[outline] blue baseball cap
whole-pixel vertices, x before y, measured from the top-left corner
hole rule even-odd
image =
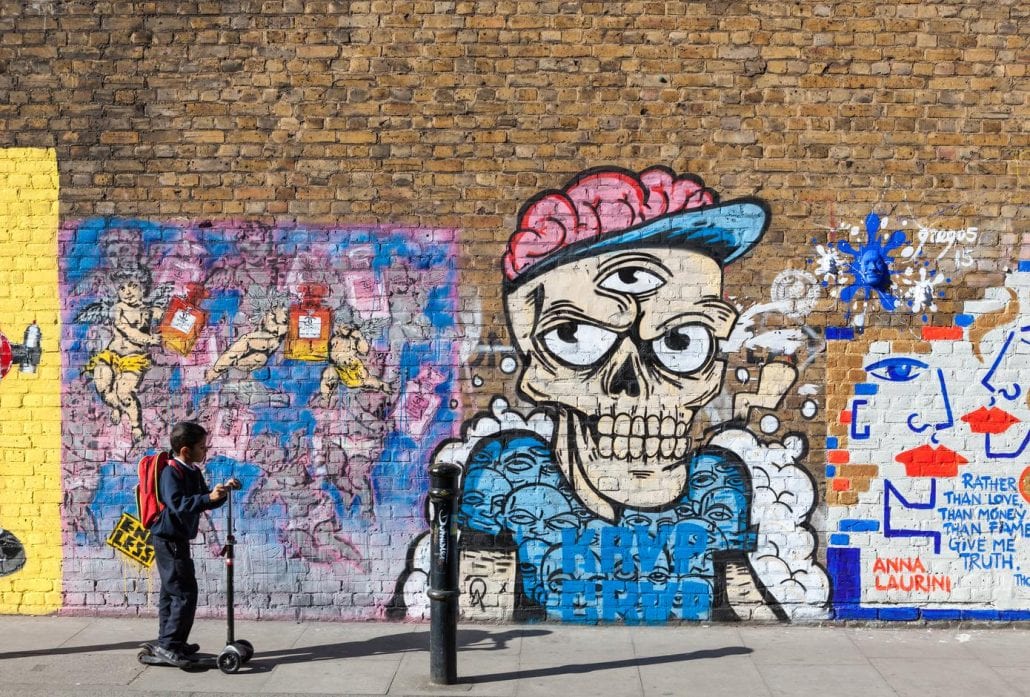
[[[506,281],[506,288],[511,289],[539,275],[559,266],[584,258],[621,250],[644,247],[664,247],[696,251],[715,260],[722,266],[732,263],[752,249],[760,240],[768,227],[771,215],[767,204],[761,199],[747,197],[703,207],[691,209],[647,221],[637,226],[616,232],[578,241],[557,250],[529,266],[513,279]]]

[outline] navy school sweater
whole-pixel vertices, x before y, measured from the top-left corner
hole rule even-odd
[[[201,514],[205,511],[221,507],[227,499],[213,502],[210,497],[211,490],[199,468],[192,468],[170,458],[168,466],[161,472],[159,483],[159,496],[162,503],[166,506],[150,529],[152,534],[158,537],[179,541],[192,540],[197,536]]]

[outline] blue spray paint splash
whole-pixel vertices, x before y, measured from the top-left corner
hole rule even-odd
[[[890,312],[894,311],[897,305],[897,300],[893,293],[893,276],[900,272],[892,268],[895,260],[889,253],[908,242],[904,231],[895,230],[886,241],[882,241],[879,234],[881,223],[880,217],[874,213],[870,213],[865,220],[867,239],[865,244],[856,249],[846,240],[839,240],[836,245],[838,250],[851,256],[852,260],[848,264],[848,270],[852,276],[852,282],[840,292],[841,301],[848,303],[864,292],[864,301],[868,302],[875,294],[883,308]],[[846,320],[850,320],[851,308],[845,314]]]

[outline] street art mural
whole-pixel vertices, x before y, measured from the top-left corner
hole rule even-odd
[[[463,481],[458,521],[461,531],[463,612],[468,618],[541,617],[573,622],[623,621],[628,623],[718,619],[766,619],[826,616],[830,588],[824,570],[814,561],[815,538],[806,526],[816,500],[813,481],[800,466],[808,448],[803,434],[787,432],[780,441],[753,432],[747,425],[754,412],[777,407],[799,376],[794,357],[759,365],[754,387],[727,396],[731,412],[700,435],[691,429],[699,412],[721,402],[728,362],[725,349],[732,336],[736,350],[756,335],[749,323],[735,336],[739,309],[723,297],[723,268],[756,248],[769,224],[769,209],[757,198],[723,202],[698,178],[655,166],[640,173],[611,168],[585,171],[560,190],[542,192],[523,207],[501,263],[505,309],[519,364],[518,394],[538,408],[525,418],[501,399],[465,426],[463,439],[442,443],[434,458],[462,465]],[[425,614],[426,538],[414,545],[410,567],[398,586],[409,615]],[[808,276],[781,280],[779,302],[806,303]]]
[[[455,235],[450,229],[354,228],[201,221],[171,224],[103,217],[64,224],[60,234],[64,367],[63,468],[67,606],[94,605],[100,593],[106,606],[146,605],[147,579],[102,544],[124,510],[134,510],[135,467],[141,456],[164,448],[171,423],[186,418],[198,420],[211,431],[208,479],[216,482],[233,474],[243,482],[238,533],[247,553],[241,555],[241,605],[259,613],[372,619],[382,614],[394,588],[381,579],[397,577],[404,565],[404,545],[383,544],[384,539],[407,539],[420,530],[425,473],[432,444],[457,432],[455,369],[457,358]],[[209,519],[201,530],[212,564],[220,543],[221,521]],[[115,586],[97,589],[96,578],[122,579]]]
[[[659,166],[638,170],[593,168],[524,202],[506,245],[497,244],[497,288],[461,287],[461,230],[199,220],[168,223],[112,217],[57,222],[54,153],[16,148],[0,157],[0,189],[12,234],[0,263],[19,259],[21,238],[53,245],[53,278],[7,299],[0,343],[0,392],[27,398],[1,420],[0,610],[35,614],[63,608],[121,614],[154,606],[150,571],[106,544],[133,506],[137,461],[163,447],[174,420],[197,419],[211,430],[209,480],[239,477],[239,609],[250,616],[344,619],[427,619],[427,468],[432,461],[459,465],[460,607],[465,619],[643,624],[696,620],[1030,620],[1030,384],[1030,262],[984,271],[978,252],[995,234],[978,226],[926,222],[899,206],[873,208],[818,232],[796,231],[812,245],[794,258],[769,242],[781,232],[766,201],[750,197],[724,201],[698,177]],[[223,522],[217,511],[204,521],[196,557],[201,574],[219,578]],[[48,193],[46,212],[18,193],[37,180]],[[30,573],[46,589],[24,593],[16,584]],[[218,608],[217,584],[202,606]]]
[[[1024,264],[1006,275],[1004,285],[989,289],[982,300],[967,301],[951,327],[925,327],[917,340],[898,332],[867,331],[860,342],[831,342],[830,355],[859,348],[863,360],[860,380],[827,380],[832,419],[827,446],[829,568],[834,579],[836,616],[847,618],[914,619],[1030,619],[1030,474],[1025,451],[1030,438],[1027,376],[1030,353],[1030,269]]]

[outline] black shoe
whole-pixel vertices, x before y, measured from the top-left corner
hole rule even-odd
[[[180,653],[174,651],[160,646],[156,646],[153,651],[154,655],[162,661],[170,665],[181,668],[193,664],[190,660]]]
[[[196,643],[186,643],[181,652],[183,656],[190,656],[194,655],[200,651],[200,645]]]

